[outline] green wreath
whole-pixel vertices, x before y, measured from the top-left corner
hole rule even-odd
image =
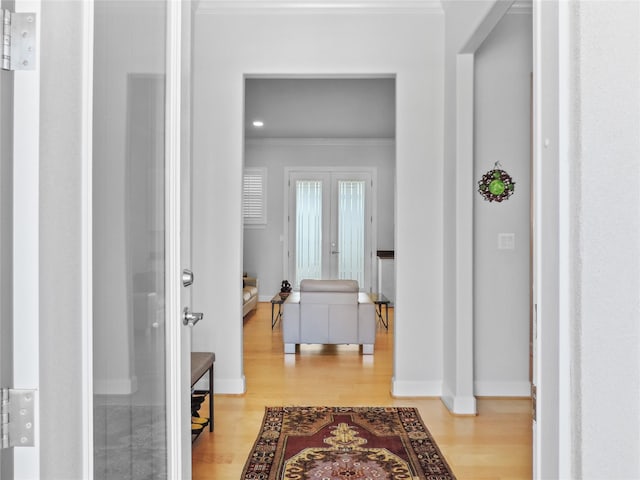
[[[496,167],[483,175],[482,179],[478,181],[478,192],[483,196],[485,200],[500,202],[506,200],[514,193],[515,183],[509,174],[498,167],[500,163],[496,162]]]

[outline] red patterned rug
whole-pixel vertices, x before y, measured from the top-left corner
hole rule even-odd
[[[347,480],[401,479],[450,480],[456,479],[415,408],[403,407],[266,407],[262,427],[243,471],[242,480],[286,480],[290,479]]]

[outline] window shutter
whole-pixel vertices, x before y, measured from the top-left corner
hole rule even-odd
[[[247,168],[244,170],[243,183],[243,216],[245,224],[266,224],[266,168]]]

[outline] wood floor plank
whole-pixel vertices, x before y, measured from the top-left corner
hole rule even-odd
[[[193,480],[217,479],[222,480],[239,479],[245,462],[260,428],[265,406],[299,405],[330,406],[403,406],[416,407],[458,479],[463,480],[522,480],[531,478],[531,405],[528,399],[478,399],[479,416],[452,416],[438,398],[393,398],[390,393],[393,364],[393,309],[389,310],[389,333],[379,326],[377,334],[374,355],[362,355],[358,346],[301,346],[296,355],[284,355],[280,323],[271,331],[271,303],[259,303],[257,310],[246,317],[244,327],[244,363],[247,391],[244,395],[215,395],[215,431],[204,431],[193,445]],[[205,402],[202,412],[208,408]]]

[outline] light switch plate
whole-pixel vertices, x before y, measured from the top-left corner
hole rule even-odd
[[[515,250],[515,233],[498,233],[498,250]]]

